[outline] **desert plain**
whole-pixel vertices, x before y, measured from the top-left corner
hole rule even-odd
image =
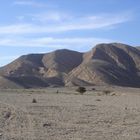
[[[3,140],[140,140],[140,88],[132,88],[112,86],[96,86],[94,87],[86,87],[87,91],[83,95],[75,91],[76,87],[55,88],[37,89],[8,89],[0,90],[0,139]],[[33,103],[33,99],[35,99],[36,103]]]

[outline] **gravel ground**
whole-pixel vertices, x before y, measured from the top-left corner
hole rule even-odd
[[[92,87],[88,87],[88,91],[82,95],[75,92],[75,88],[64,88],[44,89],[16,90],[1,90],[0,93],[0,140],[140,140],[140,89],[129,88],[113,87],[95,87],[96,90],[92,90],[91,91]],[[37,103],[32,103],[32,99],[36,99]],[[60,91],[57,93],[56,91]]]

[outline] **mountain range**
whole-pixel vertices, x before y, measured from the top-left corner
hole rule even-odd
[[[0,88],[40,88],[44,87],[69,86],[81,86],[104,85],[114,85],[121,86],[140,87],[140,47],[133,47],[129,45],[118,43],[111,43],[107,44],[103,43],[97,45],[87,52],[83,53],[65,49],[57,50],[53,52],[42,54],[34,54],[24,55],[15,60],[9,64],[0,68]]]

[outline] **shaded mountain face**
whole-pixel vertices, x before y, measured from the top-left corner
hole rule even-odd
[[[41,54],[34,54],[26,55],[22,56],[11,63],[5,66],[0,68],[0,77],[1,75],[0,83],[3,83],[3,78],[6,84],[7,81],[7,86],[15,88],[18,87],[31,88],[42,87],[53,86],[51,87],[58,86],[72,86],[105,85],[118,85],[123,86],[140,87],[140,49],[128,45],[117,43],[111,43],[109,44],[99,44],[94,47],[91,51],[85,53],[81,53],[64,49],[55,51],[51,53]],[[3,84],[0,84],[1,88]]]

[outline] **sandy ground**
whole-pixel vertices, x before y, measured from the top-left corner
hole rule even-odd
[[[140,140],[140,89],[127,88],[115,87],[94,87],[97,89],[95,91],[91,91],[92,87],[89,87],[87,92],[82,95],[76,92],[75,93],[75,88],[61,88],[34,90],[1,90],[0,93],[0,140]],[[32,103],[33,98],[36,98],[37,103]],[[105,93],[104,90],[108,90],[112,92],[109,93]],[[59,93],[55,93],[58,89]]]

